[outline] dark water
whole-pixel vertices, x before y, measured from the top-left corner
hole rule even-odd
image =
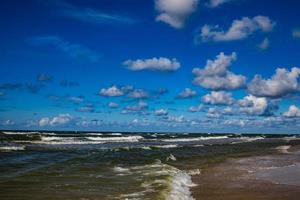
[[[0,199],[126,199],[171,199],[178,200],[193,199],[190,188],[195,186],[190,177],[199,174],[202,168],[209,167],[211,163],[220,162],[229,157],[235,157],[268,153],[272,153],[275,147],[287,144],[291,145],[300,144],[298,136],[286,135],[253,135],[197,134],[127,133],[45,132],[0,132]]]

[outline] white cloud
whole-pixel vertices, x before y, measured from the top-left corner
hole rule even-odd
[[[84,101],[84,97],[82,96],[71,96],[73,97],[69,97],[68,100],[76,104],[78,104]]]
[[[8,119],[8,120],[1,121],[1,125],[6,126],[10,126],[15,124],[15,122],[11,120]]]
[[[201,103],[200,105],[194,106],[190,106],[188,110],[190,112],[198,112],[203,110],[204,108],[204,107]]]
[[[209,108],[207,114],[205,115],[209,118],[220,118],[222,116],[220,112],[220,111],[215,108]]]
[[[137,105],[133,105],[127,106],[122,110],[121,114],[128,114],[138,112],[143,111],[148,109],[148,104],[146,102],[140,101]]]
[[[39,126],[54,126],[63,125],[67,124],[71,122],[73,118],[72,117],[70,114],[59,114],[59,115],[52,118],[46,117],[40,119],[39,122]]]
[[[294,105],[291,105],[288,110],[287,112],[283,113],[283,116],[291,118],[298,117],[300,117],[300,109]]]
[[[111,102],[108,104],[109,108],[118,108],[119,106],[119,104],[114,102]]]
[[[265,50],[269,48],[270,44],[269,39],[267,38],[265,38],[258,46],[261,50]]]
[[[160,57],[159,58],[153,57],[155,58],[147,59],[139,59],[134,61],[132,60],[128,60],[123,62],[123,65],[127,66],[127,69],[134,71],[146,70],[155,71],[159,71],[166,72],[175,71],[180,68],[180,64],[175,58],[171,59]]]
[[[243,19],[235,20],[233,21],[230,27],[227,31],[225,31],[218,26],[220,25],[217,25],[213,26],[205,24],[201,29],[201,33],[196,34],[195,41],[196,43],[201,41],[205,42],[212,41],[218,42],[225,41],[229,41],[245,39],[246,38],[250,35],[257,31],[266,32],[271,32],[276,23],[272,21],[272,20],[265,16],[256,16],[252,18],[246,17],[241,18]]]
[[[208,7],[215,8],[221,5],[230,1],[232,0],[209,0],[209,2],[207,4]]]
[[[156,17],[156,21],[161,21],[166,23],[173,27],[178,29],[184,27],[185,22],[188,17],[196,10],[198,4],[198,0],[155,0],[155,7],[156,11],[160,14]]]
[[[238,103],[240,107],[240,111],[245,113],[249,115],[261,115],[265,114],[268,108],[268,102],[266,98],[262,97],[256,97],[252,95],[249,95],[238,101]]]
[[[300,38],[300,29],[294,29],[292,32],[292,36],[295,38]]]
[[[95,109],[93,104],[87,104],[86,106],[80,107],[77,109],[75,110],[78,112],[94,112]]]
[[[116,86],[114,85],[108,88],[103,88],[100,90],[99,95],[113,97],[120,96],[124,95],[124,92]]]
[[[230,55],[225,55],[222,51],[216,58],[215,60],[208,60],[204,69],[196,68],[194,68],[192,72],[196,76],[193,81],[193,83],[199,86],[203,87],[207,89],[218,90],[229,90],[238,89],[244,87],[246,79],[247,78],[241,75],[237,75],[229,71],[228,69],[232,62],[232,61],[236,60],[236,53],[234,52]]]
[[[159,110],[155,110],[154,114],[157,116],[161,116],[168,115],[168,110],[164,109],[157,109]]]
[[[256,75],[253,80],[252,80],[248,86],[248,92],[253,95],[256,96],[260,97],[279,98],[295,92],[299,91],[299,87],[298,78],[300,74],[300,68],[295,67],[290,70],[289,72],[287,69],[283,68],[277,68],[275,73],[271,78],[266,80],[261,77],[260,75]]]
[[[233,110],[231,107],[227,107],[223,109],[222,113],[226,115],[230,115],[233,114],[234,111]]]
[[[186,88],[181,92],[179,93],[177,97],[180,98],[188,98],[193,97],[197,95],[197,92],[193,90],[190,88]]]
[[[49,125],[50,119],[47,117],[43,117],[45,118],[41,118],[39,121],[39,126],[45,126]]]
[[[148,92],[142,89],[134,89],[133,91],[128,94],[128,95],[130,98],[134,98],[139,99],[148,98],[149,96]]]
[[[179,123],[184,123],[188,121],[183,115],[179,116],[167,116],[164,120],[168,122]]]
[[[223,91],[213,91],[209,94],[207,94],[202,97],[202,100],[203,102],[215,105],[219,104],[220,105],[229,105],[233,103],[234,101],[231,93],[227,93]]]

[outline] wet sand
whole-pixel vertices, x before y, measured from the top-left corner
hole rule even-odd
[[[298,200],[300,195],[300,147],[294,147],[282,146],[277,148],[278,154],[263,156],[258,156],[236,159],[230,159],[224,162],[207,168],[201,171],[201,175],[193,176],[193,182],[199,186],[192,188],[193,197],[196,199],[207,200],[287,200]]]

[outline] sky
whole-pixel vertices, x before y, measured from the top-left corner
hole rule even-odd
[[[25,1],[11,0],[1,0],[0,5],[0,129],[45,130],[130,131],[261,133],[299,133],[300,119],[300,2],[296,0],[151,0],[144,1],[138,0],[29,0]]]

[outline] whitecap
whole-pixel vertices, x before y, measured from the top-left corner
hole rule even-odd
[[[196,141],[211,140],[222,139],[226,139],[229,137],[227,136],[215,136],[213,137],[201,137],[189,138],[185,138],[169,139],[164,139],[161,141],[168,142],[189,142]]]
[[[25,150],[25,146],[1,146],[0,149],[0,151],[18,151]]]

